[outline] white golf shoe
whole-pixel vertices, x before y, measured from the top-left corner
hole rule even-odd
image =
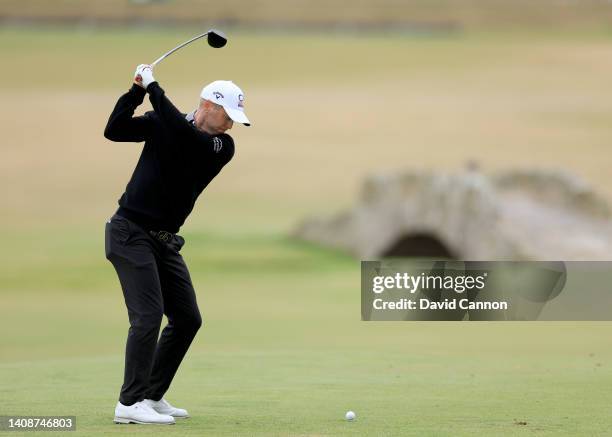
[[[167,425],[175,424],[175,419],[171,416],[158,413],[145,401],[141,401],[129,406],[124,405],[118,402],[115,409],[114,423],[127,424],[131,423],[142,424]]]
[[[190,417],[187,410],[174,407],[163,398],[160,401],[156,401],[149,399],[145,399],[143,402],[147,403],[153,410],[160,414],[172,416],[176,419],[181,419]]]

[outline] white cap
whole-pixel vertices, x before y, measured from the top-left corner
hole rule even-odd
[[[250,122],[244,112],[244,95],[241,89],[231,81],[217,80],[204,87],[201,92],[200,97],[222,106],[225,110],[228,116],[234,121],[250,127]]]

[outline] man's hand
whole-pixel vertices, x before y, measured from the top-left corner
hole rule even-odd
[[[134,83],[140,86],[145,89],[147,88],[149,84],[157,80],[153,77],[153,73],[151,65],[145,64],[140,64],[136,69],[134,76]]]

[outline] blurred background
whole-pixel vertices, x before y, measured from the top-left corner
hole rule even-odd
[[[104,222],[112,215],[139,156],[141,144],[109,143],[101,134],[117,98],[129,88],[136,65],[149,62],[185,40],[213,26],[227,32],[228,46],[216,51],[199,41],[171,56],[158,66],[154,74],[173,102],[185,112],[195,108],[201,88],[214,79],[234,80],[246,93],[245,106],[253,127],[236,126],[230,131],[238,147],[234,159],[203,193],[181,233],[188,240],[182,252],[192,272],[205,324],[174,384],[175,400],[189,402],[207,421],[193,420],[180,431],[207,431],[215,435],[316,433],[334,435],[346,432],[340,417],[351,408],[362,418],[358,435],[404,434],[406,403],[412,404],[411,433],[512,433],[524,420],[544,434],[598,433],[607,427],[612,395],[601,389],[611,382],[609,324],[539,324],[360,323],[359,258],[292,239],[289,234],[304,217],[331,214],[353,205],[366,175],[411,169],[452,172],[474,162],[484,173],[516,168],[560,169],[581,178],[607,201],[611,198],[612,87],[612,2],[600,0],[493,0],[271,1],[1,0],[0,9],[1,94],[0,229],[0,328],[0,390],[12,406],[5,414],[78,414],[85,433],[106,432],[121,377],[127,318],[115,272],[104,258]],[[553,414],[538,402],[543,395],[557,407]],[[243,412],[241,424],[226,421],[238,408]],[[437,410],[437,424],[432,428],[432,410]],[[147,100],[138,113],[151,109]]]

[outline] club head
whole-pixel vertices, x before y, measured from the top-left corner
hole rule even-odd
[[[224,33],[218,30],[212,29],[208,31],[207,41],[209,45],[214,48],[220,48],[226,45],[227,39]]]

